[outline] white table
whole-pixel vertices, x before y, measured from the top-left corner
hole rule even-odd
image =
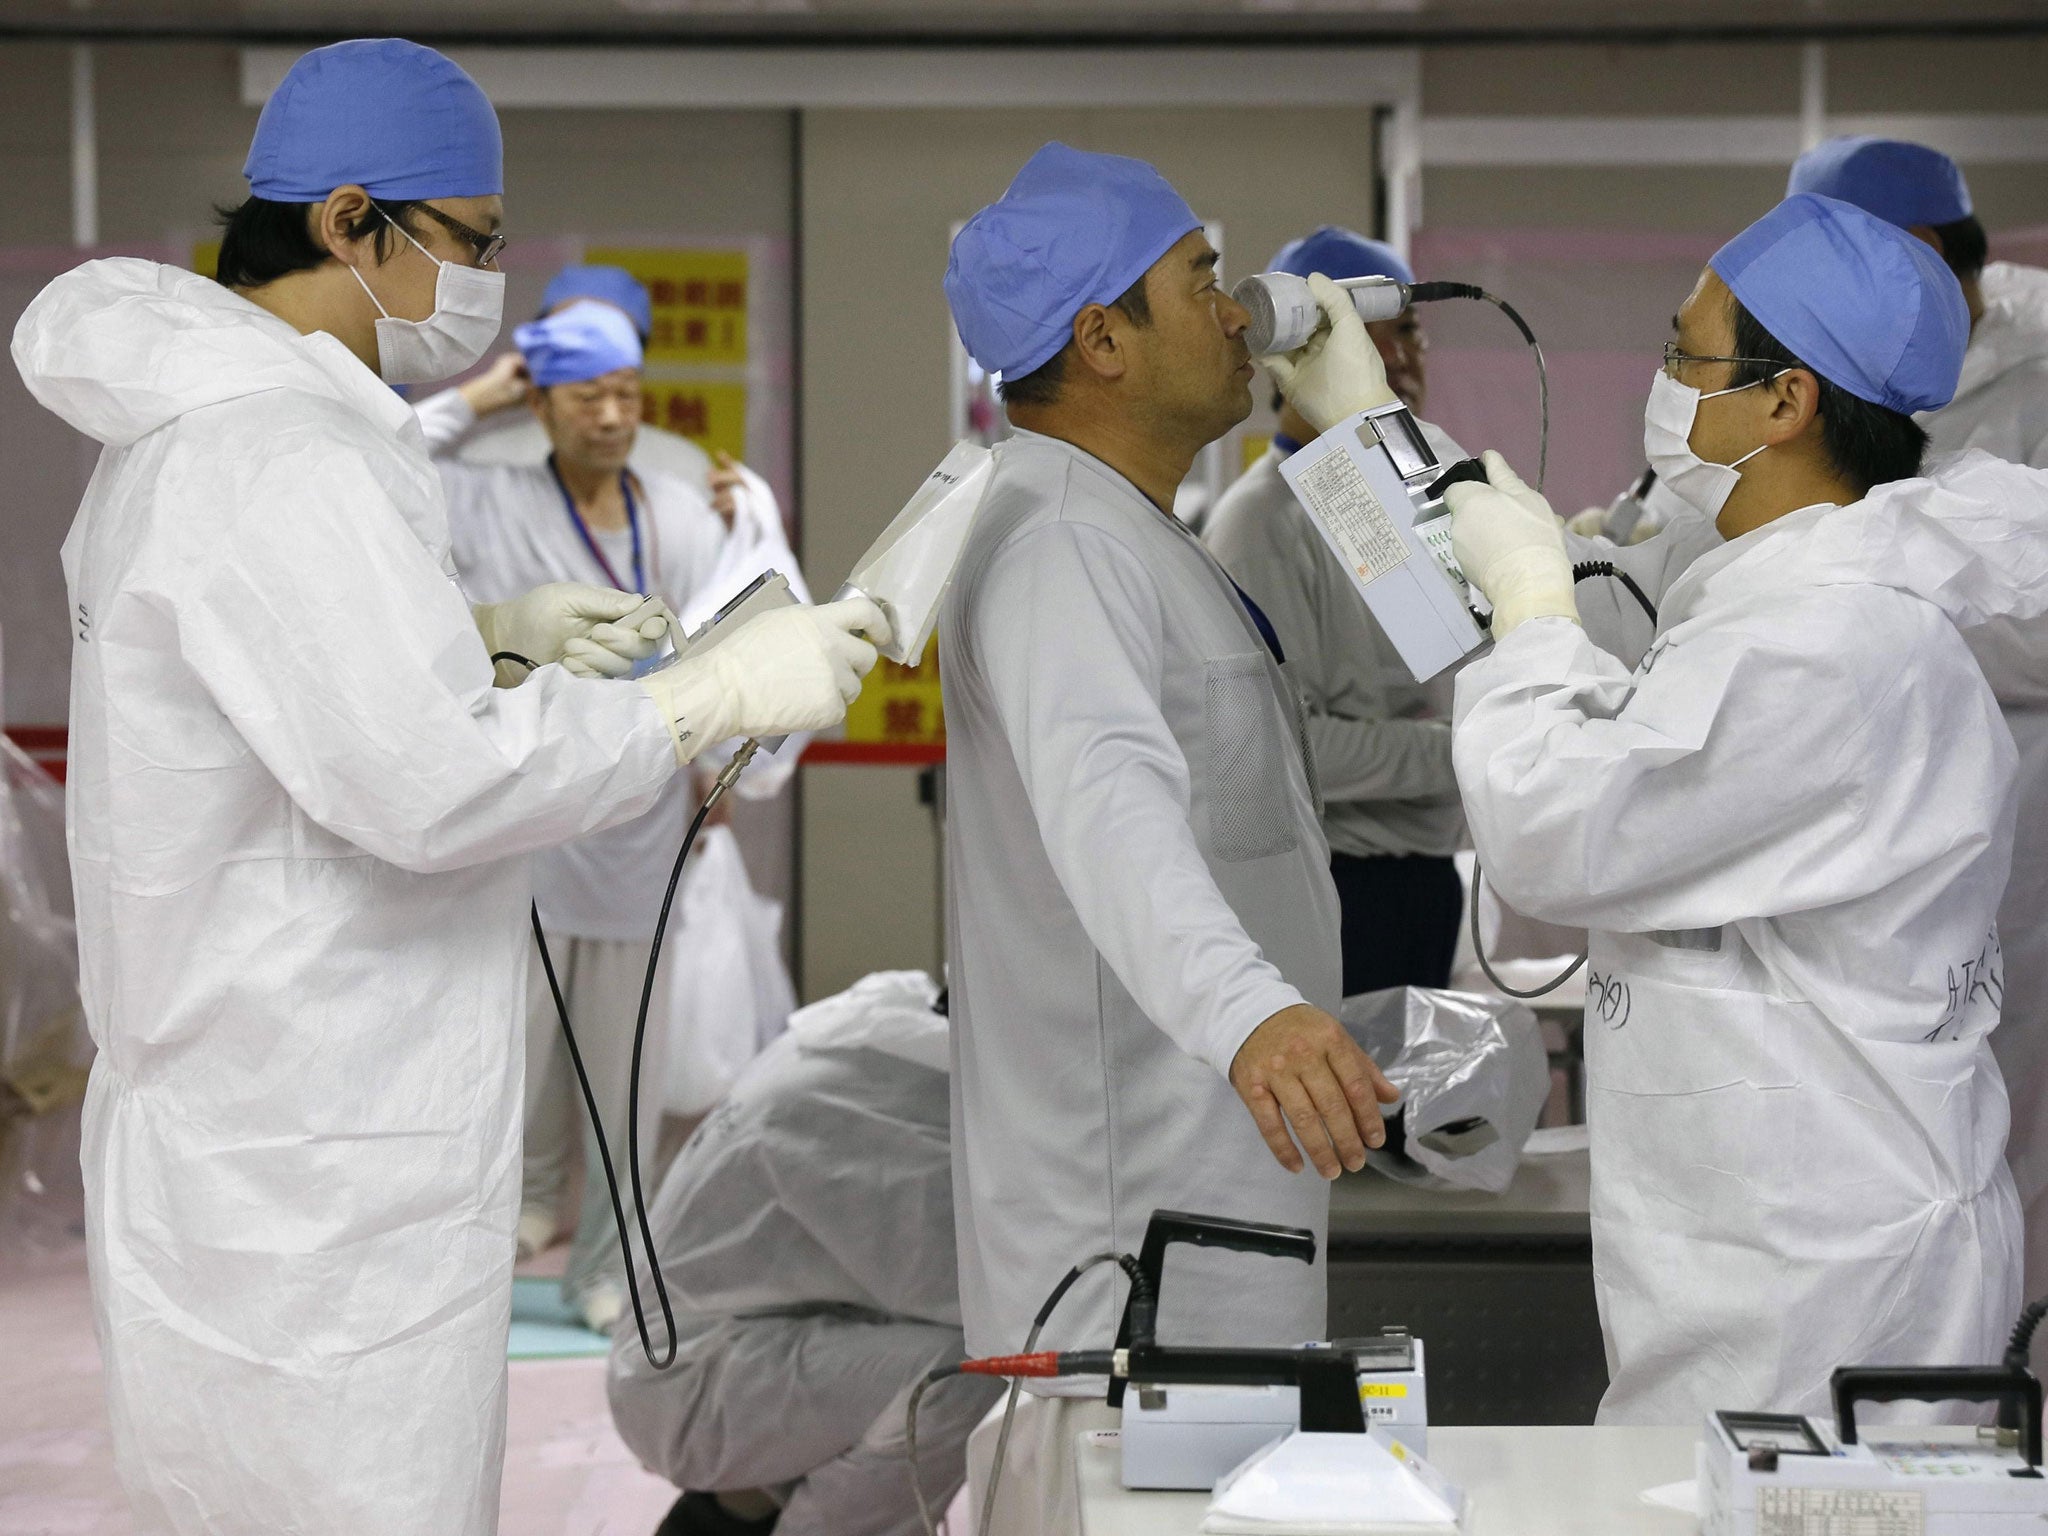
[[[1444,1427],[1430,1429],[1430,1461],[1468,1494],[1465,1536],[1697,1536],[1696,1519],[1641,1502],[1641,1490],[1692,1478],[1698,1429],[1570,1426]],[[1210,1500],[1206,1493],[1132,1492],[1119,1485],[1120,1458],[1114,1433],[1083,1433],[1077,1456],[1083,1536],[1194,1536]]]

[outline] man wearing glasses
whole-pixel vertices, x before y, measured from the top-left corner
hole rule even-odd
[[[1544,500],[1489,454],[1490,483],[1451,491],[1457,558],[1494,607],[1495,647],[1458,677],[1452,753],[1476,848],[1507,901],[1530,916],[1592,929],[1586,1038],[1596,1285],[1612,1374],[1602,1421],[1681,1424],[1717,1407],[1823,1412],[1833,1369],[1844,1364],[1965,1365],[1995,1362],[2018,1305],[2020,1214],[2003,1156],[2008,1104],[1988,1039],[2000,1020],[2002,973],[1995,917],[2012,852],[2015,748],[1961,631],[1997,616],[2029,617],[2048,605],[2048,475],[1971,453],[1920,476],[1927,438],[1912,414],[1941,407],[1955,390],[1970,322],[1958,281],[1929,247],[1847,202],[1794,195],[1718,251],[1681,310],[1645,410],[1645,449],[1659,479],[1724,536],[1663,593],[1656,642],[1634,671],[1592,645],[1580,625],[1564,534]]]
[[[116,1461],[142,1529],[192,1535],[483,1536],[495,1529],[505,1410],[505,1344],[519,1179],[520,1013],[526,977],[528,853],[640,815],[702,745],[834,723],[875,652],[852,631],[884,627],[870,604],[784,610],[749,625],[711,657],[610,687],[551,664],[573,650],[591,672],[623,672],[659,638],[639,595],[564,583],[472,610],[453,583],[446,509],[412,412],[387,385],[448,377],[480,358],[499,330],[502,143],[489,100],[450,60],[408,42],[377,39],[322,48],[298,60],[262,112],[246,169],[253,196],[227,220],[218,282],[142,260],[93,261],[55,280],[23,313],[12,354],[32,394],[105,448],[63,552],[74,629],[67,812],[85,1011],[97,1048],[82,1130],[89,1262]]]

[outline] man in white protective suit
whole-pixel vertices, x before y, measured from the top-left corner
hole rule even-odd
[[[1020,1349],[1045,1296],[1073,1263],[1108,1249],[1134,1250],[1155,1208],[1230,1215],[1324,1231],[1330,1179],[1385,1139],[1378,1106],[1395,1092],[1330,1013],[1340,1002],[1338,914],[1297,699],[1269,624],[1169,509],[1195,454],[1250,413],[1247,313],[1222,291],[1201,222],[1151,166],[1054,144],[1043,147],[954,241],[945,288],[964,345],[1000,383],[1010,425],[940,621],[948,713],[948,923],[954,1031],[954,1190],[967,1347],[975,1356]],[[1292,1344],[1326,1335],[1324,1270],[1274,1258],[1205,1251],[1176,1256],[1159,1323],[1161,1339],[1187,1343]],[[1061,1382],[1020,1412],[998,1509],[985,1534],[1072,1530],[1072,1436],[1104,1410],[1101,1383]],[[1108,1265],[1078,1283],[1044,1329],[1042,1348],[1108,1347],[1119,1323],[1121,1274]]]
[[[1531,916],[1593,929],[1586,1033],[1595,1275],[1611,1374],[1603,1422],[1689,1423],[1716,1407],[1821,1412],[1837,1365],[1995,1362],[2019,1303],[2019,1211],[2003,1154],[2007,1103],[1990,1045],[2001,983],[1995,916],[2009,863],[2016,754],[1961,628],[2048,607],[2048,477],[1974,453],[1919,477],[1926,436],[1910,415],[1947,402],[1961,366],[1969,319],[1957,281],[1926,245],[1842,201],[1799,194],[1722,248],[1681,310],[1646,409],[1645,449],[1661,480],[1716,522],[1727,543],[1700,556],[1664,594],[1655,645],[1634,672],[1591,644],[1579,626],[1563,532],[1546,503],[1489,454],[1489,484],[1452,489],[1455,547],[1465,573],[1493,602],[1495,646],[1458,678],[1453,754],[1476,847],[1506,900]],[[1326,431],[1385,388],[1331,364],[1349,307],[1331,304],[1335,325],[1295,366],[1291,399]]]
[[[475,383],[435,396],[420,408],[420,422],[446,494],[453,557],[462,589],[474,601],[499,601],[553,580],[581,579],[659,599],[689,627],[771,567],[786,573],[799,600],[808,601],[771,492],[751,473],[725,489],[730,527],[696,486],[665,471],[630,466],[640,427],[642,347],[632,321],[614,305],[586,299],[515,330],[521,391],[552,446],[540,463],[468,463],[454,455],[473,413],[440,402],[484,389],[510,394],[502,364]],[[616,1160],[624,1155],[635,1024],[661,897],[691,817],[729,752],[702,753],[694,774],[677,776],[647,815],[535,855],[534,892],[555,969]],[[608,1332],[626,1308],[625,1270],[612,1208],[604,1195],[596,1130],[586,1111],[537,950],[525,1008],[527,1062],[520,1251],[526,1257],[553,1241],[577,1140],[583,1144],[584,1190],[562,1283],[562,1298],[595,1331]],[[677,929],[657,981],[643,1061],[643,1080],[660,1085],[671,1030],[666,972],[689,952],[689,934]],[[736,786],[749,799],[773,794],[785,785],[809,737],[800,732],[758,759]],[[642,1093],[642,1146],[654,1148],[664,1094]]]
[[[1959,279],[1970,314],[1970,335],[1953,401],[1919,416],[1937,457],[1976,448],[2012,462],[2048,469],[2048,272],[2003,261],[1987,263],[1988,242],[1959,165],[1934,149],[1901,141],[1858,137],[1830,140],[1798,159],[1791,172],[1791,190],[1815,192],[1853,203],[1930,244]],[[2026,1219],[2025,1292],[2029,1298],[2048,1294],[2048,621],[2000,619],[1972,630],[1966,635],[1998,699],[2020,755],[2012,875],[1998,913],[2005,981],[2002,1023],[1992,1042],[2013,1106],[2007,1154]],[[2048,1340],[2039,1359],[2048,1365]]]
[[[88,1253],[116,1463],[143,1531],[191,1536],[485,1536],[496,1528],[518,1167],[529,852],[641,815],[700,747],[739,734],[819,727],[840,717],[874,651],[854,633],[880,621],[862,605],[770,614],[710,656],[630,683],[577,678],[555,661],[616,675],[653,649],[661,628],[641,596],[567,582],[473,608],[454,584],[445,503],[410,410],[389,385],[451,376],[480,359],[499,329],[502,154],[493,108],[467,75],[434,51],[389,38],[343,43],[302,56],[263,108],[246,168],[252,196],[226,219],[218,282],[145,261],[93,261],[51,283],[20,319],[12,357],[34,397],[106,446],[63,553],[74,629],[68,813],[85,1010],[97,1048],[83,1127]]]
[[[930,1370],[962,1358],[949,1144],[949,1045],[944,999],[924,972],[883,972],[799,1012],[689,1141],[666,1175],[649,1217],[682,1339],[674,1365],[656,1370],[630,1330],[619,1331],[610,1362],[609,1394],[616,1427],[643,1464],[685,1490],[655,1536],[920,1536],[921,1526],[906,1453],[905,1412],[912,1388]],[[942,1510],[962,1481],[966,1437],[1000,1391],[1000,1382],[959,1376],[926,1393],[919,1410],[917,1476],[929,1508]]]

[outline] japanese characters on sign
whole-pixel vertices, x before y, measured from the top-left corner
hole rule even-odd
[[[590,248],[584,253],[587,263],[621,266],[647,286],[652,305],[652,328],[646,355],[648,364],[744,365],[748,359],[747,321],[749,294],[748,254],[742,250],[624,249]]]
[[[927,645],[919,666],[913,669],[886,659],[879,661],[847,715],[845,737],[848,742],[912,747],[943,746],[945,738],[943,703],[939,672],[937,640]]]
[[[692,440],[708,451],[723,450],[742,460],[746,457],[747,391],[744,383],[684,382],[645,378],[642,391],[642,418],[646,423]]]

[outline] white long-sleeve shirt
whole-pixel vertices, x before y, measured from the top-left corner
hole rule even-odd
[[[1340,999],[1338,912],[1296,698],[1228,578],[1197,540],[1106,464],[1062,440],[1026,433],[1004,443],[940,623],[949,716],[948,912],[955,1053],[954,1186],[963,1314],[971,1353],[1018,1348],[1047,1290],[1078,1257],[1137,1244],[1154,1209],[1175,1208],[1325,1229],[1328,1189],[1312,1170],[1290,1176],[1275,1162],[1226,1077],[1239,1045],[1269,1015],[1304,1000],[1332,1010]],[[1179,1342],[1298,1342],[1325,1330],[1323,1269],[1277,1259],[1206,1253],[1176,1256],[1163,1299],[1161,1337]],[[1046,1348],[1101,1344],[1117,1325],[1111,1274],[1085,1277],[1046,1329]]]
[[[468,463],[455,453],[477,418],[456,389],[423,400],[416,410],[444,487],[458,578],[473,602],[501,602],[547,582],[570,580],[625,587],[635,581],[631,530],[589,530],[605,563],[593,556],[547,463]],[[755,476],[742,489],[733,527],[729,532],[696,486],[659,470],[635,470],[636,504],[642,528],[641,568],[648,592],[662,596],[687,626],[712,612],[766,568],[781,569],[804,596],[771,493]],[[696,788],[687,774],[672,783],[652,810],[634,821],[540,854],[533,861],[536,902],[548,930],[575,937],[637,941],[652,938],[662,892],[697,800]],[[739,782],[750,796],[774,793],[787,779],[808,737],[794,736],[772,757],[759,758]]]

